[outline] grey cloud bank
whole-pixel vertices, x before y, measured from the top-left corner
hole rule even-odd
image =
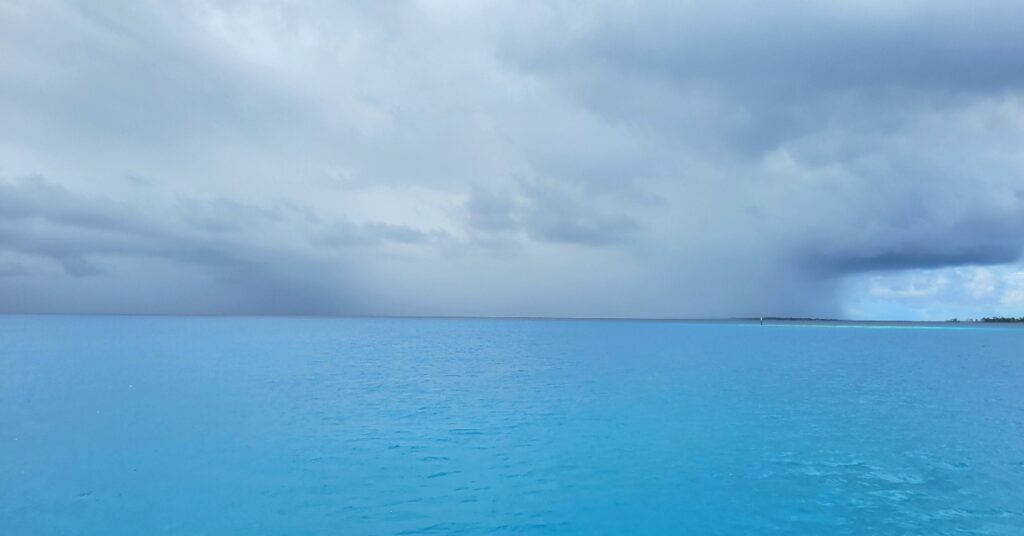
[[[1024,307],[1019,260],[1024,242],[1024,14],[1016,2],[839,2],[830,4],[730,2],[423,2],[385,3],[183,1],[94,4],[0,1],[0,231],[0,311],[267,314],[399,314],[693,317],[697,316],[914,314],[921,288],[934,288],[927,314],[969,309],[1011,313]],[[974,292],[982,265],[993,292]]]

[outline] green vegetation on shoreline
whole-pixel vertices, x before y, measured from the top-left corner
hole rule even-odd
[[[957,323],[962,322],[971,322],[994,323],[1024,323],[1024,317],[985,317],[977,320],[962,320],[955,318],[948,321],[949,322]]]
[[[899,322],[915,323],[911,321],[860,320],[821,319],[817,318],[786,317],[756,317],[750,318],[735,319],[739,320],[759,322],[836,322],[840,323],[849,322],[857,323],[888,322]],[[953,324],[1024,324],[1024,317],[986,317],[978,319],[951,319],[944,321],[921,321],[920,323],[931,324],[929,323],[940,324],[946,323]]]

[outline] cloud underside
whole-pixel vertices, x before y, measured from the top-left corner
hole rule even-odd
[[[1014,2],[840,2],[831,4],[730,2],[660,3],[493,2],[470,4],[430,1],[396,4],[195,2],[139,2],[129,8],[57,2],[0,2],[0,245],[0,312],[657,316],[843,315],[851,301],[906,299],[875,280],[849,299],[850,278],[1016,263],[1024,246],[1024,14]],[[995,270],[993,287],[1016,293],[1016,270]],[[997,304],[1004,294],[967,291],[955,295]]]

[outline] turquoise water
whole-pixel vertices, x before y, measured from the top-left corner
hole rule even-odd
[[[991,534],[1024,535],[1024,328],[888,329],[637,322],[253,318],[68,317],[0,317],[0,534],[588,534]]]

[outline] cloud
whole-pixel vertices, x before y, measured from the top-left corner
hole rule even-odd
[[[1002,293],[999,301],[1002,305],[1010,307],[1010,311],[1019,311],[1020,307],[1024,306],[1024,271],[1019,271],[1008,274],[1001,283]]]
[[[477,5],[433,1],[375,4],[206,1],[140,2],[128,9],[51,0],[0,5],[0,245],[0,289],[5,310],[57,311],[642,316],[841,315],[869,299],[926,305],[914,295],[929,284],[865,286],[861,281],[972,266],[1013,266],[1024,244],[1024,39],[1016,1],[781,3],[767,7],[751,1],[625,4],[552,0],[528,4],[498,0]],[[964,293],[993,306],[1014,301],[1012,278],[988,283],[975,273]],[[966,298],[937,290],[933,296],[962,304]]]
[[[274,225],[293,225],[290,214],[271,209],[216,201],[204,204],[184,201],[179,209],[153,216],[105,198],[79,195],[39,176],[0,182],[0,244],[4,252],[33,260],[37,267],[32,273],[16,264],[4,275],[31,276],[32,281],[0,281],[6,297],[3,307],[8,312],[44,312],[55,310],[118,312],[130,304],[150,312],[183,312],[202,313],[263,311],[281,313],[341,313],[357,306],[356,300],[343,300],[344,292],[321,293],[333,283],[313,276],[317,264],[279,243],[268,245],[258,239],[272,235]],[[151,296],[139,305],[124,295],[122,284],[133,283],[125,279],[136,279]],[[232,215],[232,226],[213,223],[203,213],[212,207]],[[69,283],[60,276],[93,281]],[[209,285],[220,287],[218,293],[206,294]],[[241,234],[233,224],[243,225],[247,233]],[[49,291],[41,288],[51,283],[58,288]]]
[[[997,316],[1020,316],[1020,308],[1024,303],[1024,271],[1019,267],[998,266],[994,267],[966,266],[958,267],[863,274],[850,279],[843,289],[855,317],[866,318],[905,318],[919,320],[941,320],[953,318],[967,319]]]

